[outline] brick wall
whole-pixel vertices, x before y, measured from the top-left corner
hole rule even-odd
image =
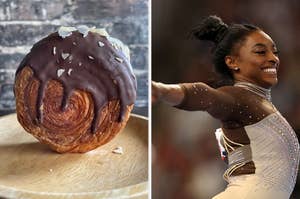
[[[15,111],[15,105],[13,91],[14,73],[25,54],[27,54],[34,43],[46,36],[51,32],[56,31],[59,26],[76,26],[82,24],[89,26],[104,27],[110,35],[118,38],[128,45],[131,51],[131,60],[138,83],[137,100],[135,104],[134,112],[147,116],[147,103],[148,99],[147,94],[148,58],[148,0],[49,0],[0,0],[0,31],[1,35],[0,40],[0,116]]]

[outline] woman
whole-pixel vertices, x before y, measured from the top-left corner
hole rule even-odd
[[[220,148],[224,148],[223,154],[228,162],[228,168],[223,176],[229,183],[225,190],[212,199],[234,199],[286,199],[290,197],[296,182],[300,153],[298,140],[293,130],[287,122],[281,115],[271,101],[271,87],[277,83],[277,73],[279,65],[278,51],[275,44],[269,36],[259,28],[253,25],[239,24],[225,25],[221,19],[215,16],[209,16],[193,31],[193,35],[200,40],[208,40],[214,42],[213,61],[216,70],[233,82],[233,85],[225,86],[215,89],[201,82],[169,85],[155,82],[152,83],[152,97],[154,101],[160,100],[181,109],[206,111],[222,123],[222,128],[216,130],[216,134],[219,141]]]

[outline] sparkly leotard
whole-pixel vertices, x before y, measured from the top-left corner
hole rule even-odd
[[[299,143],[295,133],[289,124],[280,113],[277,111],[265,117],[257,122],[250,125],[245,125],[244,128],[246,135],[249,139],[246,144],[237,143],[231,140],[223,133],[222,128],[216,131],[217,138],[219,141],[219,147],[224,150],[221,154],[223,158],[228,158],[228,168],[223,176],[229,183],[225,191],[212,198],[215,199],[288,199],[292,192],[296,182],[300,155]],[[186,110],[205,110],[213,99],[214,95],[208,92],[207,87],[200,83],[186,83],[180,85],[186,95],[181,103],[175,107]],[[265,97],[269,93],[255,85],[254,86],[249,83],[239,83],[239,86],[256,94],[270,101],[270,97]],[[237,171],[246,171],[237,175],[232,175]],[[251,171],[246,165],[252,164]],[[205,97],[206,104],[202,102]]]
[[[228,170],[225,173],[230,184],[230,173],[237,168],[242,166],[248,162],[253,161],[255,165],[255,174],[258,180],[255,185],[266,190],[270,188],[280,190],[289,194],[291,194],[295,185],[296,181],[300,155],[299,143],[295,133],[283,116],[278,111],[269,115],[262,120],[254,124],[250,125],[244,127],[247,134],[250,140],[250,145],[243,145],[228,154],[229,166]]]

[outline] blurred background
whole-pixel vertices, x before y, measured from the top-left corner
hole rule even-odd
[[[272,89],[273,102],[295,130],[299,138],[300,130],[300,86],[299,82],[300,72],[300,43],[298,39],[300,32],[300,2],[295,0],[266,0],[262,1],[256,0],[248,1],[226,0],[228,1],[211,0],[207,1],[199,0],[176,1],[172,0],[152,0],[152,79],[166,83],[192,82],[201,81],[210,84],[219,82],[220,78],[214,73],[211,61],[211,43],[187,39],[188,32],[200,22],[203,17],[214,14],[219,16],[227,23],[252,23],[260,27],[271,36],[276,43],[280,51],[279,84]],[[193,112],[183,111],[160,103],[152,106],[152,137],[153,141],[152,196],[156,199],[207,199],[224,190],[226,184],[222,177],[226,167],[219,156],[219,152],[214,134],[216,128],[220,127],[220,123],[205,112]],[[293,199],[300,198],[300,175],[292,197]]]
[[[50,0],[0,0],[0,31],[1,35],[0,40],[0,116],[10,113],[15,112],[15,104],[13,90],[14,77],[16,69],[23,58],[30,50],[33,44],[52,32],[57,30],[59,26],[69,26],[86,25],[90,27],[105,28],[110,35],[119,39],[129,46],[131,53],[131,61],[138,83],[137,98],[133,112],[144,116],[148,115],[148,55],[148,0]]]

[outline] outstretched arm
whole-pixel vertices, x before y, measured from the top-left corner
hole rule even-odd
[[[154,82],[152,84],[152,97],[153,101],[159,100],[176,107],[181,109],[194,111],[195,110],[207,111],[209,113],[214,117],[218,119],[224,120],[228,119],[229,115],[231,114],[230,110],[234,109],[235,100],[227,91],[226,87],[215,89],[202,82],[193,83],[173,84],[166,84]]]
[[[184,92],[181,87],[177,84],[165,84],[157,82],[152,81],[152,102],[162,101],[172,106],[175,106],[181,103],[184,98]]]

